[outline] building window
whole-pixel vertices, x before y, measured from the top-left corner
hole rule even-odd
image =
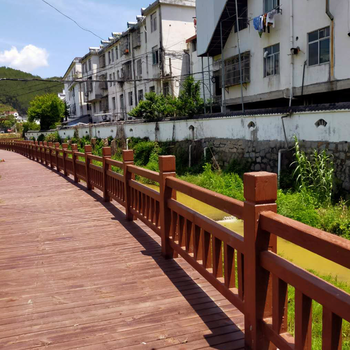
[[[309,66],[316,65],[329,62],[330,60],[330,27],[325,28],[321,29],[308,34],[309,52],[308,60]]]
[[[117,80],[120,80],[120,72],[121,71],[117,70]]]
[[[154,12],[151,16],[151,32],[153,32],[157,30],[157,14],[155,13]]]
[[[192,42],[192,52],[196,52],[197,50],[197,39],[194,39]]]
[[[141,89],[142,90],[138,90],[138,102],[142,101],[144,97],[143,94],[143,90]]]
[[[137,61],[137,78],[140,79],[142,78],[142,60],[140,59],[138,60]]]
[[[231,58],[230,58],[225,61],[225,86],[232,86],[240,84],[239,56],[237,55]],[[250,83],[250,52],[248,51],[241,54],[242,79],[242,83]]]
[[[133,93],[131,92],[128,93],[129,106],[133,106]]]
[[[116,54],[116,60],[120,59],[119,58],[119,47],[117,46],[115,50]]]
[[[145,33],[144,31],[145,37],[145,43],[147,43],[147,27],[146,26],[144,27]]]
[[[87,104],[87,111],[91,111],[91,104]]]
[[[122,93],[120,96],[120,105],[121,111],[123,111],[125,107],[124,104],[124,96]]]
[[[151,86],[149,89],[149,91],[155,93],[155,86]]]
[[[270,76],[272,75],[276,75],[280,73],[280,46],[281,45],[278,44],[271,46],[264,49],[264,77]]]
[[[169,82],[164,82],[163,87],[163,95],[166,96],[170,94],[170,87]]]
[[[113,110],[116,110],[116,98],[114,97],[113,96],[112,101]]]
[[[159,61],[159,53],[158,46],[156,46],[152,48],[152,61],[153,65],[158,65]]]
[[[108,55],[109,64],[111,64],[111,53],[109,50]]]
[[[111,50],[112,60],[113,63],[114,61],[114,50]]]
[[[264,11],[265,13],[269,12],[274,9],[278,7],[280,4],[280,0],[264,0]]]
[[[92,63],[90,58],[88,61],[89,69],[90,72],[92,69]]]
[[[110,86],[111,87],[113,83],[112,82],[112,74],[109,74]]]

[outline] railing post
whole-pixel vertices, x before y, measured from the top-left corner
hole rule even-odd
[[[90,145],[85,145],[84,148],[85,153],[85,157],[86,175],[87,189],[90,190],[92,190],[92,187],[90,181],[90,160],[88,156],[92,153],[92,146]]]
[[[36,161],[38,161],[38,141],[35,141],[34,144],[34,156]]]
[[[53,169],[52,154],[52,152],[53,142],[49,142],[48,144],[49,154],[49,160],[51,169]]]
[[[60,143],[58,142],[55,143],[55,147],[56,163],[56,168],[58,172],[60,172],[59,165],[59,149]]]
[[[43,147],[43,142],[41,141],[39,142],[40,156],[40,161],[43,165],[43,158],[42,153],[43,155],[43,149],[42,151]]]
[[[111,158],[111,148],[109,147],[104,147],[102,148],[103,158],[103,197],[105,202],[110,202],[110,198],[108,194],[108,190],[107,186],[108,182],[107,172],[109,171],[110,167],[110,165],[105,161],[110,158]]]
[[[44,164],[47,165],[48,165],[47,160],[47,143],[45,140],[43,143],[44,159]]]
[[[132,174],[128,170],[128,165],[133,165],[134,163],[134,155],[133,150],[123,150],[123,160],[124,170],[123,168],[124,174],[124,183],[125,205],[125,211],[126,219],[129,221],[133,221],[133,215],[130,210],[131,204],[131,192],[129,184],[129,182],[132,178]]]
[[[271,281],[270,274],[259,265],[260,253],[269,249],[269,247],[276,252],[276,236],[271,236],[269,232],[262,231],[259,225],[259,217],[262,212],[269,211],[277,212],[277,206],[275,202],[277,198],[277,175],[265,172],[257,172],[244,174],[244,195],[246,199],[244,206],[244,232],[245,254],[244,276],[245,294],[244,306],[245,314],[245,340],[247,348],[253,350],[265,350],[274,348],[264,336],[261,327],[261,320],[265,317],[271,317],[272,313],[272,306]]]
[[[68,148],[68,144],[64,143],[62,144],[63,156],[63,161],[64,175],[67,176],[68,176],[66,164],[66,158],[67,154],[66,152]]]
[[[76,163],[76,153],[78,149],[78,148],[77,144],[72,144],[71,146],[72,150],[72,154],[73,170],[74,178],[74,182],[78,183],[79,181],[78,176],[77,178]]]
[[[166,182],[167,178],[176,176],[176,160],[175,156],[159,156],[160,182],[160,214],[161,236],[161,241],[162,253],[163,257],[168,258],[172,258],[174,252],[170,245],[169,240],[171,220],[171,211],[168,207],[168,200],[172,198],[172,189],[167,186]]]

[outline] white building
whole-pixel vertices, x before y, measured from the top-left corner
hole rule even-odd
[[[186,40],[195,34],[194,18],[195,14],[195,0],[157,0],[149,6],[141,11],[141,16],[137,16],[135,23],[127,23],[127,30],[122,33],[113,33],[106,41],[102,41],[103,48],[98,53],[89,54],[98,67],[93,80],[100,81],[89,86],[94,92],[86,99],[92,106],[93,122],[112,121],[127,118],[130,111],[144,98],[145,94],[151,91],[158,93],[171,94],[177,96],[181,87],[181,83],[187,73],[184,69],[183,59],[188,56]],[[86,65],[85,57],[81,64]]]
[[[68,69],[63,78],[65,82],[64,86],[66,102],[69,108],[70,112],[70,119],[74,119],[89,115],[88,114],[87,105],[84,99],[83,83],[81,82],[82,76],[82,69],[81,58],[77,57],[72,62]]]
[[[239,60],[239,45],[241,54],[242,78],[242,91],[247,108],[253,108],[338,102],[347,101],[350,89],[350,65],[348,64],[350,55],[350,16],[348,0],[319,0],[315,1],[273,0],[237,0],[240,32],[238,36],[236,22],[236,0],[197,0],[197,18],[198,54],[205,57],[209,56],[214,58],[213,75],[216,83],[214,94],[219,102],[233,110],[241,108],[241,94]],[[254,26],[254,19],[275,10],[274,26],[267,27],[260,37]],[[221,38],[224,46],[223,52],[225,65],[225,89],[222,89]]]

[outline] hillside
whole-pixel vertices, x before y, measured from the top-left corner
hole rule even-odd
[[[0,81],[0,103],[11,106],[21,114],[26,114],[29,104],[34,98],[35,96],[50,93],[58,93],[63,91],[63,84],[59,83],[47,82],[43,79],[42,81],[24,82]],[[8,78],[25,79],[42,78],[12,68],[0,67],[0,78]]]
[[[15,111],[15,109],[11,106],[0,103],[0,114],[1,116],[4,112],[11,111]]]

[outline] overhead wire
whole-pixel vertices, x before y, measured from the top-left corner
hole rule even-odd
[[[73,22],[81,29],[84,31],[88,32],[92,34],[96,37],[102,40],[104,40],[104,39],[92,31],[83,27],[75,20],[61,11],[51,4],[45,0],[42,0],[44,3],[51,7],[59,13]]]

